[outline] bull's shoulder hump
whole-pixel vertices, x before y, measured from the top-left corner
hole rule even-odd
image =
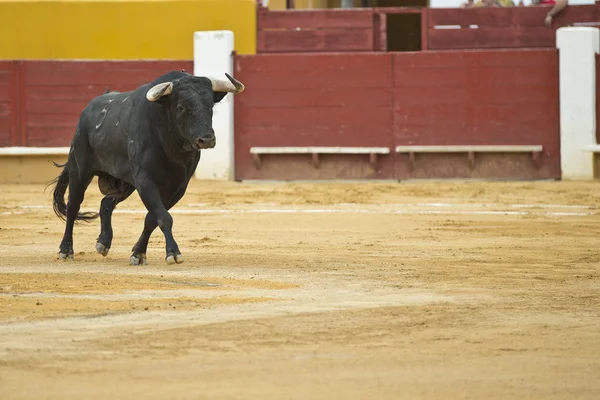
[[[94,108],[98,107],[103,108],[109,104],[112,104],[113,106],[125,104],[129,98],[130,100],[134,92],[110,92],[97,96],[90,101],[90,105]]]

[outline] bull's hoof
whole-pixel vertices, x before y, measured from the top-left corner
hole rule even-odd
[[[74,260],[74,255],[72,252],[66,253],[59,252],[59,259],[66,260]]]
[[[109,252],[110,248],[106,246],[99,242],[97,242],[96,247],[96,251],[103,256],[107,256],[107,255]]]
[[[184,262],[184,259],[182,255],[180,254],[175,255],[171,254],[166,257],[166,261],[168,265],[176,264],[174,263],[180,264]]]
[[[139,254],[135,254],[130,257],[130,262],[132,266],[141,265],[146,265],[147,263],[147,258],[145,253],[141,253]]]

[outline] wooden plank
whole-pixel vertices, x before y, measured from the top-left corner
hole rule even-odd
[[[9,74],[0,74],[0,103],[4,103],[4,102],[8,103],[10,100],[10,89]],[[6,79],[3,79],[2,75],[6,75]]]
[[[428,27],[429,19],[429,11],[430,9],[431,8],[427,7],[422,10],[421,15],[421,50],[424,51],[428,49],[429,47],[429,31]]]
[[[43,101],[51,99],[59,101],[71,100],[74,101],[83,101],[87,102],[96,96],[103,94],[107,88],[107,85],[64,85],[59,88],[55,86],[44,86],[30,85],[28,88],[28,100],[41,100]],[[134,84],[123,84],[119,85],[110,85],[110,89],[114,91],[125,91],[134,89],[138,86]]]
[[[258,13],[257,27],[259,31],[270,29],[294,29],[298,27],[305,28],[372,28],[372,9],[351,9],[349,10],[301,10],[279,11],[264,11]]]
[[[249,107],[271,107],[275,108],[288,107],[354,107],[358,106],[363,107],[370,107],[389,106],[392,101],[392,88],[388,87],[363,88],[359,89],[348,87],[339,87],[334,89],[326,88],[307,89],[301,88],[291,90],[287,88],[273,89],[263,89],[243,92],[245,94],[236,99],[236,106]]]
[[[56,99],[56,100],[49,99],[39,100],[34,100],[28,97],[27,108],[28,117],[30,118],[34,114],[65,114],[77,116],[81,113],[91,99],[69,100]]]
[[[453,104],[458,107],[476,102],[484,102],[495,105],[507,104],[522,107],[533,103],[537,103],[541,100],[545,103],[555,103],[558,99],[547,99],[548,90],[547,86],[527,84],[523,85],[508,85],[503,82],[482,81],[478,83],[471,83],[467,85],[454,85],[449,82],[444,85],[437,86],[431,85],[421,85],[412,82],[402,86],[400,93],[396,93],[396,98],[406,105],[422,105]]]
[[[287,126],[303,126],[308,127],[325,123],[333,125],[347,125],[358,124],[367,125],[370,123],[374,130],[379,127],[391,126],[392,120],[391,111],[389,107],[299,107],[280,108],[275,111],[271,108],[254,107],[250,109],[246,108],[239,111],[239,121],[245,126],[255,126],[274,125],[286,127]]]
[[[379,125],[375,127],[367,122],[356,124],[334,124],[324,121],[311,125],[300,125],[290,126],[271,125],[249,126],[242,123],[243,119],[236,116],[236,146],[260,146],[264,147],[269,146],[376,146],[384,145],[389,146],[393,145],[392,136],[392,123]]]
[[[12,98],[11,93],[12,62],[0,61],[0,147],[9,146],[11,145],[11,138],[13,119],[13,114],[11,111]]]
[[[448,69],[434,68],[408,69],[398,68],[395,71],[394,87],[423,87],[435,89],[437,87],[441,88],[468,85],[476,86],[481,85],[498,87],[501,86],[518,86],[522,85],[529,86],[544,86],[552,83],[549,79],[558,79],[556,75],[549,75],[549,72],[531,67],[526,67],[522,68],[516,67],[511,70],[507,68],[497,67],[493,67],[481,68],[473,67],[471,68],[446,68]],[[492,79],[494,77],[498,78],[496,80]]]
[[[404,152],[435,153],[469,152],[540,152],[544,149],[542,145],[460,145],[448,146],[438,145],[420,146],[417,145],[413,146],[396,146],[395,150],[397,153]]]
[[[68,60],[46,60],[34,61],[27,61],[27,67],[30,73],[34,75],[39,73],[43,73],[47,70],[57,71],[70,71],[83,69],[88,71],[103,70],[112,70],[115,66],[119,66],[119,69],[125,71],[157,71],[161,73],[160,71],[168,71],[185,69],[190,73],[193,69],[193,61],[189,60],[151,60],[129,61],[111,60],[113,61],[99,60],[84,61]]]
[[[462,29],[429,29],[429,49],[433,50],[438,49],[464,49],[487,48],[519,48],[528,47],[532,48],[537,47],[543,48],[554,47],[555,41],[555,31],[544,27],[531,28],[514,28],[510,29],[496,28]]]
[[[359,51],[373,51],[373,32],[371,27],[367,28],[339,29],[303,30],[267,31],[258,31],[258,38],[257,49],[259,53],[276,52],[292,52]]]
[[[451,67],[462,69],[468,68],[493,67],[524,67],[539,68],[539,64],[557,62],[558,50],[554,48],[550,49],[480,49],[477,51],[436,51],[405,53],[394,53],[394,68],[408,68],[421,69],[425,68],[434,69],[438,71]]]
[[[1,115],[6,113],[6,110],[2,110],[8,107],[4,104],[0,104],[0,147],[11,146],[11,134],[10,136],[11,128],[11,123],[10,114],[4,117]]]
[[[2,104],[0,106],[3,110],[0,113],[5,119],[4,124],[0,133],[2,146],[18,145],[19,141],[18,134],[19,130],[18,119],[18,105],[19,101],[18,92],[17,72],[18,62],[12,61],[0,61],[0,68],[3,84],[1,89],[3,93],[2,98]]]
[[[115,64],[109,69],[99,69],[91,66],[85,69],[82,64],[81,68],[74,68],[71,70],[64,70],[48,68],[38,73],[28,72],[26,77],[28,85],[45,86],[52,86],[89,85],[110,87],[112,85],[133,85],[135,87],[151,81],[166,71],[157,72],[153,71],[135,70],[122,70]]]
[[[75,132],[75,126],[72,124],[65,124],[68,126],[60,126],[47,124],[43,124],[40,126],[30,125],[27,127],[28,139],[28,146],[43,147],[66,147],[70,146],[72,140]]]
[[[373,153],[378,154],[389,154],[391,150],[387,147],[362,147],[356,146],[352,147],[332,146],[324,147],[326,146],[307,146],[303,147],[293,146],[287,146],[283,147],[250,147],[250,154],[369,154]]]
[[[65,128],[70,128],[74,132],[76,126],[79,118],[79,113],[69,112],[71,113],[60,112],[62,113],[51,113],[47,114],[31,113],[27,113],[26,125],[27,129],[37,127],[46,127],[51,126]]]
[[[364,77],[386,73],[386,79],[391,78],[391,54],[384,54],[377,52],[352,54],[337,52],[322,54],[260,54],[248,56],[235,56],[235,74],[257,73],[257,75],[268,75],[275,72],[293,72],[297,78],[302,75],[317,76],[321,74],[335,74],[345,71],[352,71],[361,72]]]
[[[470,25],[476,25],[480,27],[492,28],[533,27],[539,27],[543,24],[544,18],[549,9],[548,7],[534,7],[485,8],[472,8],[466,9],[454,8],[434,8],[429,10],[429,17],[428,26],[431,28],[435,26],[442,26],[457,25],[467,27]]]
[[[177,62],[143,61],[135,63],[131,62],[85,62],[69,61],[65,62],[41,61],[27,61],[26,74],[27,85],[49,86],[78,85],[97,85],[101,86],[128,85],[138,86],[151,81],[163,74],[172,70],[186,69],[193,72],[193,64],[188,61]]]
[[[408,6],[404,7],[377,7],[371,8],[375,13],[390,14],[421,14],[425,8],[418,6]]]
[[[306,90],[333,90],[339,88],[354,88],[358,90],[362,88],[389,88],[392,81],[391,56],[381,57],[374,56],[371,63],[362,63],[357,54],[350,57],[341,57],[336,63],[334,58],[326,57],[331,63],[320,60],[312,55],[297,55],[296,57],[268,58],[263,59],[264,64],[270,64],[269,66],[257,67],[253,70],[236,63],[236,77],[247,84],[253,91],[286,89],[291,90],[301,89]],[[287,66],[303,58],[315,61],[314,66],[303,70],[298,70],[294,67],[287,68]]]
[[[563,10],[560,14],[553,18],[552,28],[556,28],[569,25],[576,23],[595,22],[600,22],[600,5],[597,1],[596,4],[590,5],[570,5]]]
[[[458,25],[465,27],[472,25],[489,28],[501,28],[507,30],[516,27],[540,27],[551,6],[530,6],[528,7],[486,8],[472,8],[468,9],[452,8],[434,8],[429,10],[429,16],[428,27]],[[587,22],[600,21],[600,5],[570,5],[553,20],[553,28],[564,26],[577,22]],[[545,28],[553,33],[554,29]]]
[[[28,145],[26,124],[27,126],[27,119],[26,115],[27,105],[26,99],[27,95],[27,86],[26,82],[27,64],[25,61],[17,61],[13,66],[13,76],[14,74],[13,82],[15,83],[14,90],[14,96],[15,100],[14,109],[16,113],[15,124],[15,133],[13,139],[13,145],[27,146]]]

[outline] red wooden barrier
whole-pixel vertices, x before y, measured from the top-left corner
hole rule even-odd
[[[314,54],[264,55],[236,57],[236,76],[253,89],[235,98],[235,140],[236,179],[406,178],[411,177],[560,178],[559,152],[558,63],[556,50],[512,50],[479,52],[440,52],[353,55],[349,54],[326,55]],[[380,156],[377,169],[369,169],[364,156],[330,155],[320,170],[312,166],[310,155],[265,155],[261,164],[255,165],[249,150],[253,147],[287,147],[291,146],[354,146],[389,147],[392,153]],[[417,154],[413,164],[404,152],[396,154],[396,145],[541,145],[543,149],[539,159],[532,151],[475,154],[475,163],[469,163],[467,151],[460,154]],[[389,169],[393,161],[395,170]]]
[[[556,50],[506,50],[502,51],[401,53],[394,55],[394,132],[396,145],[543,145],[539,168],[532,161],[532,153],[475,154],[475,165],[472,169],[467,161],[467,154],[415,154],[416,162],[411,164],[407,153],[396,159],[396,175],[399,179],[411,177],[437,178],[466,177],[498,178],[503,177],[528,178],[560,178],[559,147],[558,56]]]
[[[533,48],[538,47],[555,48],[555,32],[557,28],[574,24],[583,25],[600,21],[600,6],[595,5],[568,6],[562,13],[555,17],[552,27],[547,27],[543,24],[544,18],[550,8],[549,6],[494,8],[448,9],[428,9],[428,49],[434,50],[449,49],[504,48]],[[442,27],[455,26],[453,29],[442,29]]]
[[[311,163],[311,155],[265,155],[260,167],[255,166],[250,150],[251,146],[392,146],[392,83],[391,54],[301,54],[238,56],[235,61],[235,73],[237,78],[247,84],[248,90],[235,98],[235,172],[237,180],[250,179],[393,178],[393,156],[382,155],[375,169],[369,165],[369,155],[322,155],[322,166],[315,168]]]
[[[14,133],[15,127],[12,126],[14,119],[11,117],[14,112],[11,102],[12,97],[11,94],[11,89],[13,62],[0,62],[0,147],[10,146],[11,142],[11,138]]]
[[[193,63],[189,61],[172,61],[106,62],[26,61],[18,62],[19,90],[13,90],[12,110],[18,109],[17,113],[11,112],[12,126],[19,127],[21,135],[12,135],[12,145],[35,146],[69,146],[81,111],[94,96],[101,94],[108,88],[120,91],[130,90],[157,77],[167,71],[184,69],[193,71]],[[0,139],[2,136],[2,112],[0,111]],[[4,109],[2,100],[0,96],[0,110]],[[0,83],[2,76],[0,68]]]
[[[299,52],[372,51],[374,46],[373,31],[373,11],[369,9],[337,10],[306,10],[272,11],[259,7],[257,25],[258,29],[257,48],[258,53]]]
[[[18,101],[18,92],[21,80],[19,73],[19,62],[15,61],[0,61],[0,147],[17,146],[21,144],[20,113]]]

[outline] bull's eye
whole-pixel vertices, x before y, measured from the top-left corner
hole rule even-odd
[[[181,112],[183,112],[185,110],[183,106],[181,105],[177,105],[177,110]]]

